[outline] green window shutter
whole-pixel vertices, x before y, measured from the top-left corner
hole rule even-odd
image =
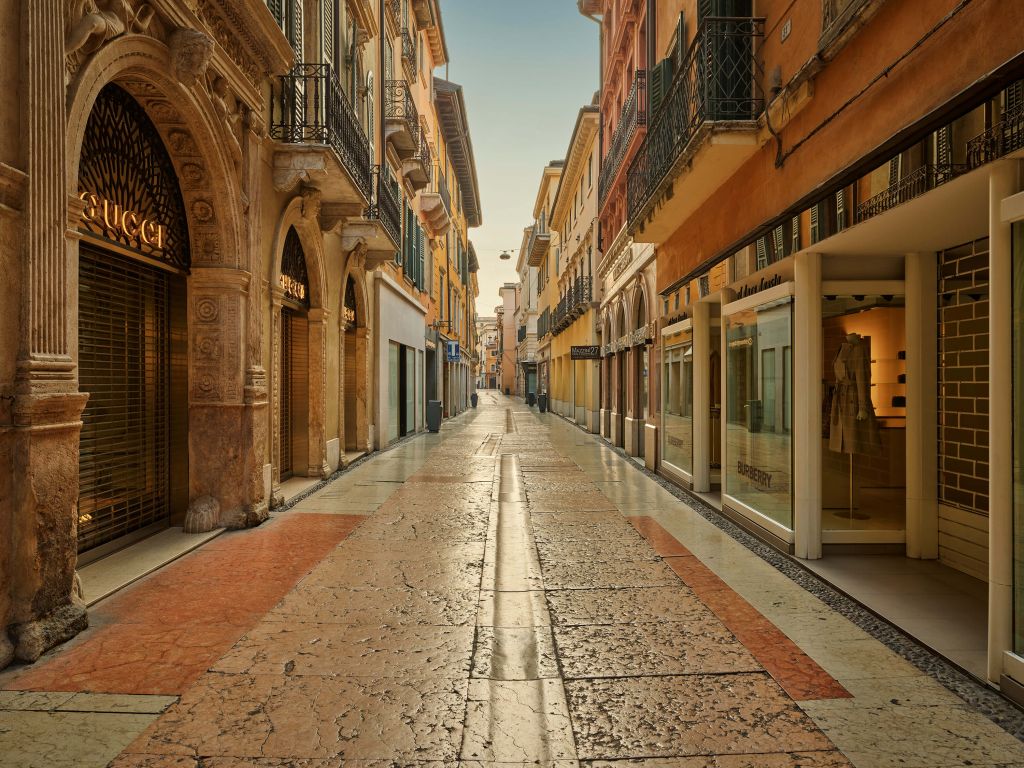
[[[779,224],[773,231],[773,249],[774,251],[772,261],[778,261],[784,257],[784,235],[783,226]]]
[[[840,189],[836,195],[836,231],[842,231],[846,226],[846,189]]]
[[[285,0],[267,0],[267,5],[278,25],[284,28],[285,22],[284,4]]]
[[[767,242],[765,237],[757,238],[756,245],[756,268],[759,270],[764,268],[768,265],[767,248]]]
[[[791,225],[791,253],[795,253],[799,251],[801,247],[800,242],[800,217],[798,215],[793,217]]]
[[[304,59],[303,46],[303,19],[302,0],[290,0],[289,10],[288,37],[290,43],[300,62]]]
[[[419,285],[420,291],[425,290],[427,275],[425,269],[425,246],[423,229],[417,224],[417,241]]]

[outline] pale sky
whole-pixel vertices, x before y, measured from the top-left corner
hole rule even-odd
[[[590,102],[598,86],[598,25],[579,14],[574,0],[440,0],[443,22],[451,60],[447,78],[463,86],[480,188],[484,226],[469,231],[480,261],[478,315],[493,316],[501,283],[516,280],[515,265],[524,227],[532,224],[532,208],[545,164],[564,157],[579,109]],[[501,261],[498,254],[505,248],[512,253],[511,261]],[[446,76],[443,67],[436,74]]]

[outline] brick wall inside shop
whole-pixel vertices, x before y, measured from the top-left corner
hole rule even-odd
[[[988,239],[983,239],[939,253],[938,320],[938,369],[939,501],[948,506],[984,515],[988,514],[988,420],[989,338],[988,329],[989,307],[989,270]]]

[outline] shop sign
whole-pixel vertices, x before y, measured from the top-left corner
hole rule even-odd
[[[299,280],[289,275],[281,274],[279,280],[279,285],[287,297],[300,302],[306,302],[306,286]]]
[[[446,341],[446,356],[448,362],[459,362],[461,358],[459,341]]]
[[[597,345],[591,345],[589,346],[571,346],[571,359],[576,360],[591,360],[600,359],[601,355],[601,347]]]
[[[80,199],[86,204],[82,215],[83,221],[99,226],[110,239],[118,241],[123,237],[130,241],[162,251],[164,245],[166,229],[162,223],[145,217],[139,213],[92,192],[87,191],[80,194]]]
[[[773,474],[769,472],[750,465],[741,460],[737,462],[737,473],[741,476],[746,478],[756,485],[766,490],[770,490],[772,487]]]
[[[781,275],[776,274],[770,277],[761,277],[759,281],[755,283],[744,285],[740,290],[738,294],[738,298],[742,299],[756,294],[782,284],[783,280]]]

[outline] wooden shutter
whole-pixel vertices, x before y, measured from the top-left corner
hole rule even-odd
[[[777,261],[783,258],[785,254],[784,233],[784,229],[783,225],[778,225],[773,231],[773,249],[774,247],[773,261]]]
[[[322,55],[325,63],[329,64],[333,67],[336,63],[336,26],[337,20],[336,15],[337,11],[336,0],[322,0],[321,13]]]
[[[820,204],[815,204],[810,210],[810,238],[811,244],[815,244],[821,239],[820,222],[820,216],[819,212]]]
[[[756,242],[756,266],[758,270],[762,269],[768,265],[766,237],[760,237]]]
[[[900,178],[901,164],[901,156],[898,155],[890,160],[889,167],[889,187],[893,186],[897,184]]]
[[[285,11],[284,2],[287,0],[267,0],[267,5],[274,18],[283,30],[285,27]]]
[[[425,270],[425,245],[423,231],[421,227],[417,224],[417,243],[418,265],[418,287],[422,292],[425,288],[427,278]]]
[[[1020,108],[1024,103],[1024,81],[1018,80],[1006,89],[1004,93],[1004,115],[1012,112]]]
[[[299,61],[304,61],[303,44],[303,19],[302,0],[290,0],[289,10],[290,10],[288,29],[288,39]]]
[[[836,231],[842,231],[846,225],[846,189],[841,189],[836,194]]]
[[[791,254],[799,251],[801,247],[800,242],[800,220],[799,215],[793,217],[791,224]]]

